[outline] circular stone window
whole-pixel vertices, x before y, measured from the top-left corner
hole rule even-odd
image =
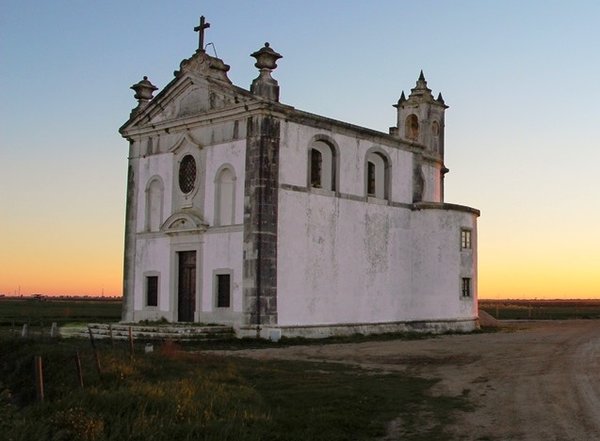
[[[194,189],[194,185],[196,180],[196,161],[192,155],[186,155],[182,160],[180,164],[179,171],[179,186],[182,192],[186,194],[191,192]]]

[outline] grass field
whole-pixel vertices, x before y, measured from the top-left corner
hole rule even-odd
[[[113,440],[328,440],[371,440],[383,437],[390,420],[400,421],[403,440],[432,440],[449,438],[444,429],[452,419],[455,411],[469,409],[468,397],[433,397],[427,392],[437,381],[398,374],[362,370],[354,367],[331,363],[257,361],[198,352],[204,346],[190,345],[186,349],[171,342],[155,343],[156,351],[145,354],[142,343],[137,343],[134,357],[130,357],[127,343],[96,342],[100,367],[98,372],[90,341],[83,339],[20,338],[6,332],[0,342],[0,438],[13,441],[40,440],[108,441]],[[14,300],[0,299],[0,322],[4,327],[28,323],[116,321],[120,318],[120,302]],[[42,356],[45,391],[45,401],[37,401],[33,365],[34,355]],[[79,387],[75,358],[80,353],[84,388]],[[237,340],[221,343],[233,347],[251,347],[252,343]]]
[[[126,440],[334,440],[373,440],[383,438],[390,420],[401,426],[399,437],[406,440],[449,440],[444,428],[452,421],[457,410],[470,410],[468,396],[431,396],[428,391],[437,381],[398,374],[363,370],[345,365],[302,362],[265,362],[198,352],[204,347],[196,345],[187,346],[187,350],[171,342],[158,343],[154,352],[145,354],[140,343],[131,358],[126,343],[97,342],[100,367],[98,372],[90,341],[41,338],[10,338],[6,336],[0,338],[0,432],[5,440],[70,440],[93,441]],[[13,300],[0,299],[0,324],[11,327],[13,323],[57,322],[116,321],[120,318],[120,302]],[[479,307],[500,318],[600,318],[600,301],[482,301]],[[37,401],[33,369],[34,354],[42,357],[45,391],[45,401]],[[79,386],[75,358],[76,353],[80,354],[84,387]],[[227,346],[252,346],[244,341],[223,342]],[[379,336],[388,339],[402,336]]]
[[[600,319],[600,300],[485,300],[479,299],[479,308],[485,311],[498,319],[521,319],[546,320],[569,319]]]
[[[400,418],[403,440],[434,440],[449,439],[443,428],[451,421],[456,410],[468,410],[469,404],[466,397],[432,397],[428,393],[435,380],[364,370],[333,363],[283,362],[263,362],[246,359],[180,351],[173,343],[166,343],[147,355],[139,347],[132,360],[125,344],[112,347],[108,342],[98,344],[101,372],[97,371],[90,343],[84,340],[40,340],[0,339],[0,432],[5,440],[77,440],[94,441],[117,440],[328,440],[372,440],[385,436],[387,423]],[[37,401],[32,365],[35,354],[42,356],[45,388],[45,401]],[[75,358],[77,351],[81,358],[84,388],[79,387]]]
[[[26,323],[32,326],[39,326],[41,322],[48,327],[53,321],[60,325],[70,322],[115,322],[120,320],[121,314],[121,302],[112,300],[108,301],[91,300],[59,299],[46,298],[42,300],[30,298],[19,299],[9,298],[0,298],[0,327],[14,326],[18,328]],[[600,319],[600,300],[495,300],[479,299],[479,308],[500,319]]]
[[[0,298],[0,327],[7,327],[12,326],[19,327],[25,324],[35,327],[42,323],[48,327],[53,321],[60,325],[70,322],[115,322],[120,320],[121,314],[121,301],[108,301],[47,299],[41,300],[32,298],[14,299]]]

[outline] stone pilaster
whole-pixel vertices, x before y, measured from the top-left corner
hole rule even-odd
[[[244,321],[246,325],[273,325],[277,323],[277,225],[278,203],[278,180],[280,133],[280,122],[271,116],[262,115],[248,118],[247,125],[244,208],[244,244],[243,273]]]
[[[130,148],[130,157],[128,169],[125,221],[124,256],[123,279],[122,321],[133,321],[134,317],[134,292],[136,233],[137,201],[137,195],[136,176],[138,159],[133,159],[133,144]]]

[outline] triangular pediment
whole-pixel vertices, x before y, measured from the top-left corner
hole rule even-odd
[[[235,95],[230,93],[222,88],[216,87],[205,80],[201,80],[195,79],[176,97],[170,100],[161,107],[160,111],[153,114],[149,122],[151,125],[165,121],[201,115],[220,110],[234,105],[236,100]]]
[[[183,78],[181,86],[170,96],[158,97],[150,103],[144,117],[140,118],[139,123],[134,125],[140,127],[146,125],[155,125],[164,122],[210,114],[228,108],[237,106],[241,102],[246,102],[248,98],[240,95],[236,88],[218,84],[208,79],[188,78]]]
[[[180,71],[175,71],[175,78],[153,99],[143,108],[133,113],[129,121],[122,127],[122,131],[131,128],[142,128],[185,119],[206,115],[242,105],[256,99],[250,92],[232,84],[227,77],[222,62],[218,59],[204,55],[197,55],[181,63]]]

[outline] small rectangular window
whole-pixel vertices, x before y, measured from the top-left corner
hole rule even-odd
[[[146,276],[146,306],[158,306],[158,276]]]
[[[217,290],[217,307],[222,308],[229,308],[231,303],[231,288],[230,284],[231,280],[231,274],[216,274]]]
[[[461,249],[471,249],[472,247],[471,234],[471,230],[464,229],[462,230],[461,231]]]
[[[462,297],[471,297],[471,278],[462,278],[462,289],[461,291]]]

